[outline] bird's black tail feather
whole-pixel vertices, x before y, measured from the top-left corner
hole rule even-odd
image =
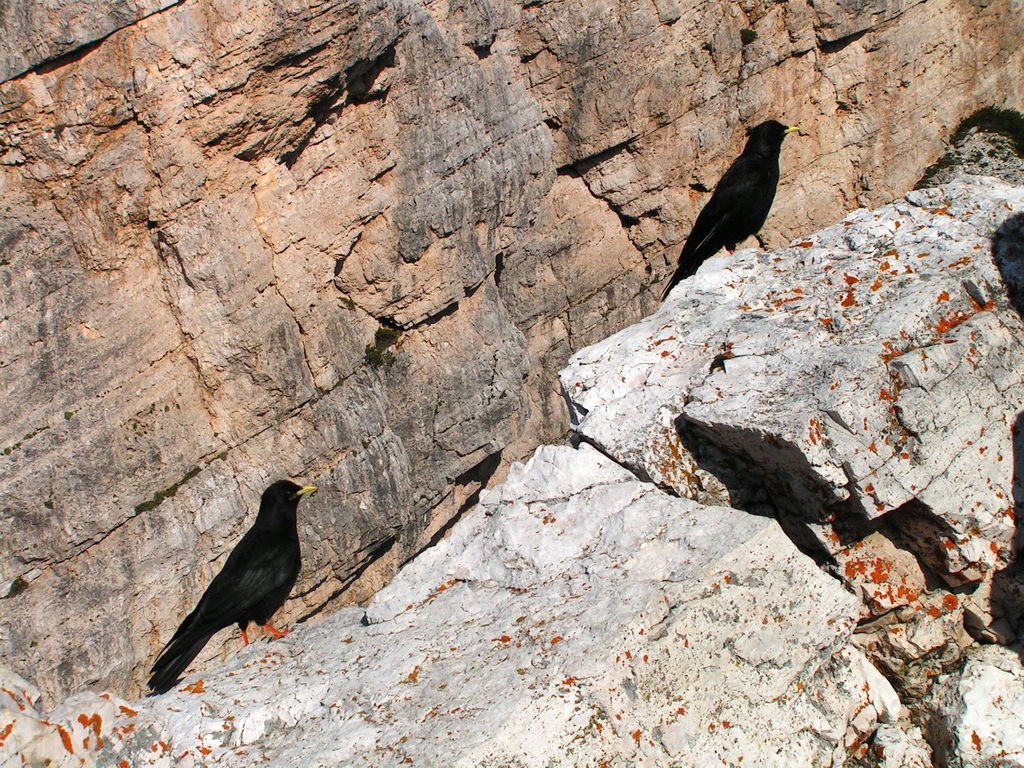
[[[682,249],[679,258],[678,267],[662,292],[661,301],[665,300],[672,289],[680,282],[696,273],[702,264],[721,249],[721,242],[713,239],[720,226],[720,222],[716,222],[706,234],[698,240],[692,232]]]
[[[204,647],[211,638],[213,633],[192,636],[187,634],[174,638],[160,654],[151,671],[151,676],[148,685],[154,693],[163,693],[173,687],[188,666]]]
[[[664,302],[671,290],[680,282],[684,279],[692,275],[700,265],[699,261],[696,265],[689,263],[680,263],[675,272],[663,290],[660,301]]]
[[[680,282],[696,273],[696,272],[709,255],[714,255],[713,252],[706,255],[700,252],[693,252],[695,253],[681,255],[679,265],[664,289],[661,298],[662,302],[666,299],[671,290]]]

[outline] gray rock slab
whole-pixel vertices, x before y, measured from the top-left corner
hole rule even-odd
[[[189,676],[173,691],[121,710],[100,748],[74,749],[99,764],[283,766],[515,765],[704,765],[721,761],[766,766],[835,765],[881,721],[898,719],[901,705],[889,685],[848,642],[857,614],[857,601],[795,548],[773,520],[726,508],[708,507],[672,497],[637,478],[589,447],[542,447],[526,465],[513,465],[506,483],[489,492],[444,541],[409,564],[365,612],[349,608],[269,644],[254,644],[215,672]],[[92,721],[95,698],[67,704],[50,718],[55,722]]]
[[[916,503],[938,521],[929,532],[928,559],[953,581],[976,580],[1008,562],[1014,532],[1012,427],[1024,404],[1024,334],[993,258],[992,236],[1004,221],[1024,211],[1024,192],[993,179],[973,178],[940,188],[918,191],[876,211],[855,211],[834,227],[773,252],[744,251],[712,258],[648,319],[577,354],[562,373],[562,385],[573,408],[579,434],[637,472],[682,493],[699,496],[692,460],[680,440],[680,431],[708,443],[772,486],[775,505],[810,522],[846,515],[869,520]]]
[[[1007,647],[992,645],[976,647],[968,653],[966,663],[959,672],[943,676],[936,684],[926,706],[931,715],[930,740],[936,747],[936,758],[951,768],[982,768],[988,766],[1011,768],[1024,765],[1024,692],[1020,683],[1024,675],[1021,654],[1024,650],[1021,646]]]

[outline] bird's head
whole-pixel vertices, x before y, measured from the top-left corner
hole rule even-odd
[[[748,136],[750,141],[759,140],[773,145],[780,146],[786,136],[792,133],[800,133],[801,129],[797,126],[787,126],[780,122],[775,120],[769,120],[759,124],[748,130]]]
[[[768,120],[748,130],[748,140],[743,154],[772,155],[778,153],[785,137],[791,133],[799,133],[801,129],[797,126],[787,126],[777,120]]]
[[[287,502],[296,501],[304,495],[312,493],[319,489],[315,486],[302,486],[287,480],[280,480],[271,484],[264,492],[262,496],[263,503],[271,501],[280,503]]]

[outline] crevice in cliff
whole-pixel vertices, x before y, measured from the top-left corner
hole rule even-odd
[[[461,298],[450,302],[435,312],[421,319],[402,323],[397,321],[393,315],[383,314],[370,316],[384,327],[403,332],[417,330],[431,326],[453,315],[459,310]],[[465,293],[463,299],[472,296],[480,286],[476,286],[473,290]]]
[[[555,169],[557,174],[570,176],[574,178],[581,178],[592,169],[624,151],[629,151],[636,140],[636,136],[631,138],[586,157],[571,162]]]
[[[280,156],[279,162],[291,169],[309,145],[316,133],[323,125],[339,115],[346,107],[386,99],[390,86],[376,87],[378,79],[384,71],[394,67],[396,62],[396,48],[401,39],[392,42],[376,59],[357,61],[345,71],[344,79],[339,72],[321,85],[322,94],[310,104],[304,120],[312,120],[312,125],[291,149]],[[316,54],[314,49],[300,55],[305,58]],[[287,66],[279,63],[275,66]]]
[[[408,557],[409,561],[422,552],[435,546],[442,541],[449,532],[465,515],[469,511],[477,505],[482,491],[487,488],[491,479],[501,465],[503,451],[499,450],[495,453],[488,455],[481,461],[455,478],[454,483],[454,491],[473,485],[477,486],[460,505],[454,515],[437,530],[422,548]]]
[[[333,117],[340,113],[344,105],[339,105],[346,88],[339,72],[320,85],[321,95],[312,102],[309,106],[304,120],[312,120],[312,124],[298,141],[292,149],[281,154],[279,162],[288,168],[292,168],[302,154],[309,145],[316,132]],[[259,152],[254,147],[251,151],[240,153],[239,158],[243,160],[253,160]]]
[[[648,256],[656,254],[647,254],[642,246],[635,241],[637,225],[645,218],[658,218],[661,209],[656,207],[634,216],[625,212],[622,205],[617,204],[607,196],[596,192],[587,177],[591,170],[624,152],[632,152],[634,144],[641,137],[635,136],[629,139],[595,154],[562,166],[555,170],[560,175],[581,180],[592,197],[605,205],[618,218],[620,226],[637,252],[646,261]],[[651,273],[649,266],[646,272]],[[600,290],[606,286],[601,286]]]
[[[192,290],[196,291],[196,286],[189,275],[185,265],[184,260],[175,244],[159,229],[155,229],[152,236],[153,242],[157,252],[162,258],[165,264],[170,265],[172,260],[177,267],[177,269],[186,285]],[[149,222],[152,228],[155,222]],[[183,330],[183,334],[187,339],[188,337]]]
[[[834,40],[828,41],[818,38],[818,48],[824,54],[831,54],[839,52],[866,36],[871,29],[864,29]]]
[[[264,64],[261,68],[264,72],[269,72],[280,69],[295,68],[299,67],[309,60],[327,49],[333,40],[328,40],[303,50],[287,54],[281,58]]]
[[[48,74],[63,67],[81,60],[100,47],[103,43],[110,35],[101,38],[82,45],[56,57],[43,62],[37,65],[28,72],[40,75]]]
[[[480,61],[489,57],[492,52],[492,43],[481,43],[468,46]]]
[[[276,282],[269,284],[268,288],[272,288],[284,305],[288,308],[289,312],[298,332],[300,344],[302,348],[302,353],[307,372],[310,378],[310,385],[315,388],[316,377],[312,360],[310,358],[305,341],[307,335],[302,323],[299,318],[296,308],[291,305],[286,297],[281,291]]]
[[[44,75],[53,72],[70,64],[80,61],[99,48],[111,37],[121,31],[132,27],[149,18],[182,5],[187,0],[175,0],[177,1],[144,15],[135,20],[118,27],[95,39],[79,45],[69,50],[40,62],[23,71],[14,74],[0,81],[0,83],[19,80],[31,74]]]
[[[372,542],[354,553],[357,558],[358,565],[342,578],[338,586],[316,606],[296,619],[295,624],[301,624],[325,612],[375,564],[390,553],[399,539],[399,531],[393,530],[388,534]],[[292,594],[290,600],[300,599],[313,593],[332,577],[328,576],[323,580],[313,585],[304,592]]]

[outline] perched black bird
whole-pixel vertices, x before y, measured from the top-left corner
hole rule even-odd
[[[280,632],[269,625],[270,618],[285,603],[300,570],[300,552],[296,516],[298,502],[302,495],[315,491],[315,486],[302,486],[283,480],[272,483],[262,494],[259,512],[253,525],[232,551],[219,574],[212,581],[193,612],[187,616],[155,662],[148,685],[155,693],[163,693],[174,685],[186,668],[216,632],[237,622],[248,645],[246,629],[250,622],[261,625],[278,638],[287,632]]]
[[[775,196],[779,175],[779,158],[782,142],[787,134],[800,131],[799,127],[787,127],[773,119],[750,129],[744,151],[732,164],[719,181],[710,199],[698,216],[680,254],[678,268],[662,293],[662,301],[677,283],[695,273],[703,262],[724,247],[734,250],[737,244],[760,230],[768,215]]]

